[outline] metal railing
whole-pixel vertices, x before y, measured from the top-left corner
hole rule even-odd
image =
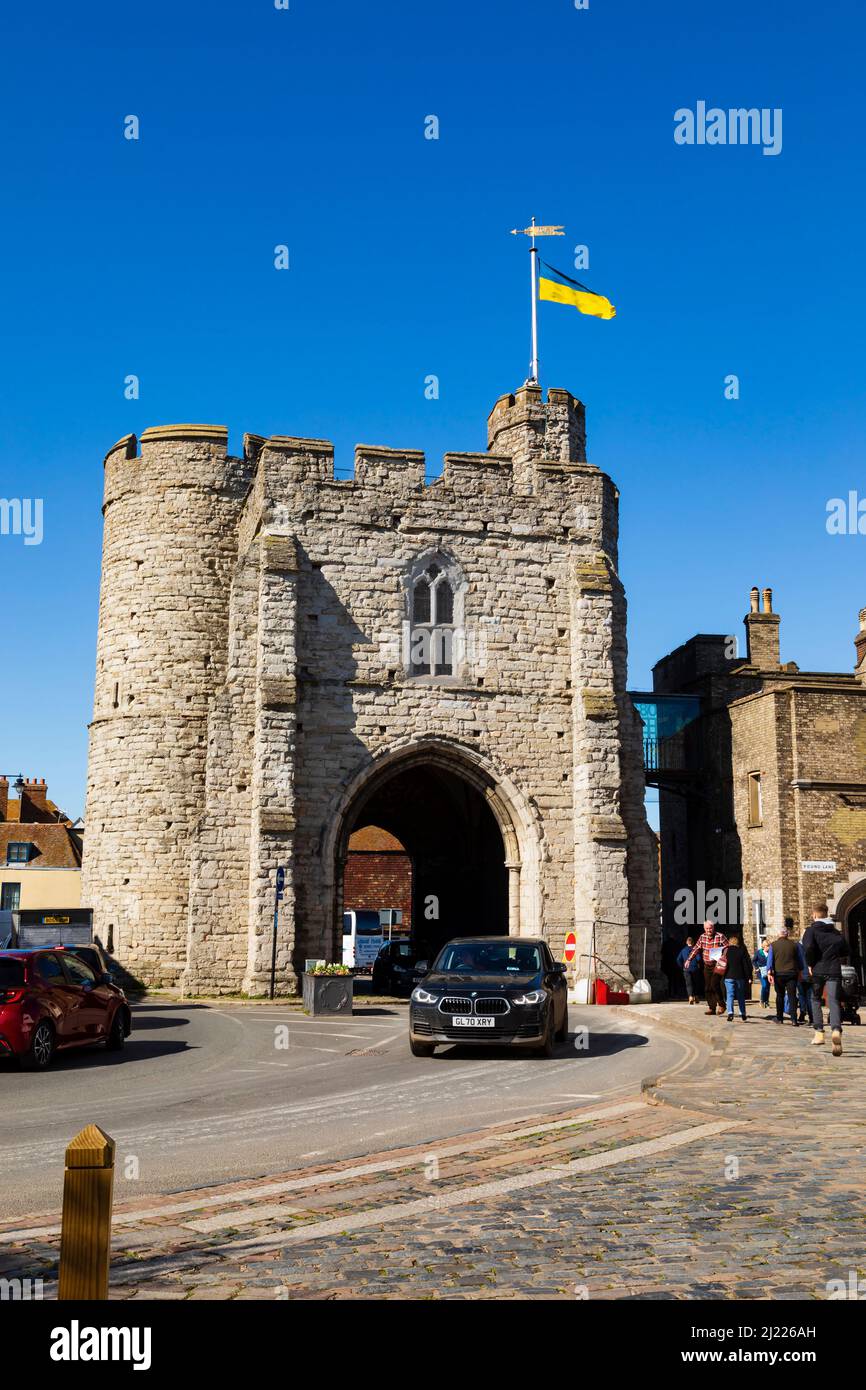
[[[593,919],[589,952],[582,953],[577,959],[577,979],[587,978],[587,1003],[594,1003],[595,985],[600,978],[606,979],[611,976],[623,984],[629,992],[633,987],[633,982],[596,953],[596,927],[615,927],[621,930],[625,926],[629,934],[629,946],[631,946],[631,934],[634,930],[643,932],[643,954],[641,974],[642,980],[646,975],[646,955],[648,928],[645,924],[637,924],[617,922],[601,919]],[[575,921],[574,926],[589,925],[588,919]],[[584,976],[582,969],[583,962],[587,962],[588,967]],[[603,968],[604,976],[599,974],[598,966]]]
[[[644,767],[650,771],[685,771],[689,770],[682,741],[678,739],[674,742],[670,739],[643,739],[643,745]]]

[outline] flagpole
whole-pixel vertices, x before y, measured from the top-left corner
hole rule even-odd
[[[530,375],[527,379],[527,384],[539,384],[538,332],[538,288],[539,276],[536,238],[540,236],[564,236],[564,227],[558,226],[538,225],[533,215],[530,226],[522,229],[516,228],[511,230],[511,235],[525,235],[531,238],[530,255],[531,283],[531,352]]]
[[[532,351],[529,382],[537,384],[539,377],[538,346],[537,284],[537,251],[534,232],[536,223],[533,215],[531,222],[532,233],[530,251],[531,273],[532,323]]]

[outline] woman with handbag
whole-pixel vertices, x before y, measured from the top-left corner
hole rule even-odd
[[[739,1006],[740,1017],[745,1022],[747,1018],[746,1007],[746,996],[747,984],[751,982],[753,972],[751,959],[748,950],[742,945],[738,934],[732,933],[729,938],[726,954],[725,985],[727,1000],[727,1019],[733,1022],[735,1001]]]

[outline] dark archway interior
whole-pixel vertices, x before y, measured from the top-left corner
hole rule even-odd
[[[845,925],[850,951],[850,962],[857,970],[861,985],[866,985],[866,898],[858,903],[848,912]]]
[[[437,765],[418,764],[397,772],[349,816],[349,835],[371,824],[389,831],[404,845],[413,862],[413,941],[432,956],[447,941],[456,936],[482,934],[508,935],[508,872],[505,866],[505,848],[498,824],[482,793],[460,776]]]

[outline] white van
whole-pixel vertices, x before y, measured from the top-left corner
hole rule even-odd
[[[384,934],[378,910],[360,910],[343,912],[343,932],[342,963],[350,969],[358,972],[371,973],[374,961],[385,942]]]

